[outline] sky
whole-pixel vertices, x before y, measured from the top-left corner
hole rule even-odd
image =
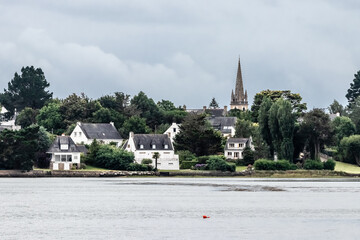
[[[83,92],[92,99],[116,92],[122,92],[134,96],[141,90],[157,102],[163,99],[173,101],[176,106],[185,105],[189,108],[201,108],[208,105],[214,96],[220,106],[229,105],[231,90],[235,88],[237,63],[240,56],[244,83],[251,104],[255,94],[263,90],[290,90],[301,95],[309,110],[314,107],[327,108],[335,99],[343,104],[347,103],[345,96],[356,72],[360,70],[360,0],[302,0],[195,0],[97,0],[14,0],[8,1],[0,0],[0,93],[22,66],[33,66],[43,70],[55,97],[64,98],[73,93],[79,94]]]

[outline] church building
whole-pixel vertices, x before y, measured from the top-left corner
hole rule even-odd
[[[239,58],[237,74],[235,90],[235,94],[233,90],[232,91],[231,96],[230,109],[239,109],[243,111],[249,110],[248,109],[248,100],[247,91],[244,92],[243,82],[241,68],[240,62],[240,58]]]

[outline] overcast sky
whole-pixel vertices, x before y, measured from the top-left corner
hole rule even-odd
[[[42,68],[55,96],[64,98],[71,94],[85,92],[91,99],[118,91],[133,95],[142,90],[156,101],[163,99],[172,100],[177,106],[185,104],[189,108],[200,108],[208,104],[214,96],[220,105],[229,105],[231,91],[235,86],[237,62],[240,55],[244,82],[251,102],[256,93],[266,89],[287,90],[301,94],[309,109],[316,107],[326,107],[335,99],[346,105],[345,95],[356,72],[360,70],[360,0],[304,0],[300,1],[292,0],[166,0],[33,0],[0,0],[0,89],[7,88],[7,84],[22,67],[31,65]]]

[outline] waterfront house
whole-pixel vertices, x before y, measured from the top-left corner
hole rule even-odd
[[[167,134],[135,134],[132,132],[130,132],[128,141],[124,145],[123,147],[126,151],[133,152],[135,156],[135,161],[140,164],[143,159],[152,159],[152,164],[155,168],[155,159],[153,159],[154,152],[158,152],[160,156],[157,160],[157,168],[161,170],[179,170],[179,156],[175,154],[172,142],[170,138]]]
[[[85,123],[77,122],[76,126],[72,132],[70,136],[76,144],[91,144],[94,139],[102,143],[107,144],[114,142],[116,143],[117,147],[121,146],[123,140],[121,136],[115,127],[113,122],[107,123]]]
[[[224,151],[224,156],[228,159],[242,159],[243,157],[243,152],[245,148],[246,147],[250,147],[253,151],[254,149],[254,148],[252,144],[252,139],[251,137],[249,138],[231,138],[227,139],[227,140]]]
[[[166,134],[167,134],[172,142],[174,142],[174,139],[176,135],[180,132],[180,124],[175,123],[171,123],[173,124],[163,133]]]
[[[235,117],[212,117],[214,116],[207,118],[211,125],[214,129],[220,131],[223,137],[233,137],[235,134],[235,129],[237,118]]]
[[[74,167],[79,168],[80,166],[80,155],[81,151],[76,145],[72,139],[68,136],[57,136],[50,148],[48,149],[47,154],[51,154],[50,169],[55,170],[70,170]]]

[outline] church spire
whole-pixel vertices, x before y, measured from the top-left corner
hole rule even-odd
[[[243,83],[241,67],[240,61],[240,57],[239,56],[238,66],[236,82],[235,95],[237,101],[243,101],[244,99],[244,92]]]

